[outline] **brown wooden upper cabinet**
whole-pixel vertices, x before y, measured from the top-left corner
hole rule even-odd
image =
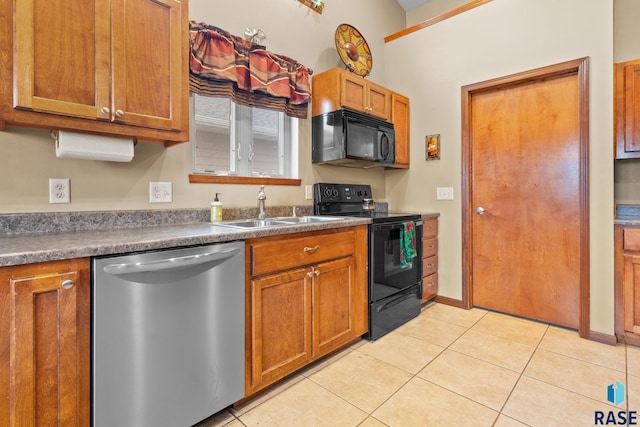
[[[394,125],[395,133],[396,158],[393,167],[396,168],[409,168],[410,161],[409,148],[410,150],[409,135],[410,124],[409,120],[410,116],[409,111],[410,106],[408,98],[397,93],[392,93],[391,99],[392,101],[392,109],[391,120]]]
[[[312,112],[313,116],[337,110],[344,106],[353,110],[376,116],[388,121],[391,119],[391,91],[341,68],[335,67],[312,77],[313,94],[312,99]]]
[[[409,134],[409,98],[392,91],[341,68],[336,67],[312,76],[312,117],[337,110],[344,107],[381,118],[394,124],[396,136],[396,162],[393,168],[409,168],[409,153],[410,149]]]
[[[640,59],[615,64],[615,100],[614,105],[615,127],[615,159],[634,158],[640,158]]]
[[[2,19],[13,16],[14,22],[4,22],[0,30],[1,56],[0,120],[8,124],[96,132],[158,141],[179,142],[188,140],[188,0],[135,0],[119,1],[101,0],[79,3],[62,0],[22,0],[17,2],[4,1],[0,6]]]

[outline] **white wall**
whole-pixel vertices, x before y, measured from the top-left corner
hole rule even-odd
[[[160,144],[139,142],[133,163],[115,163],[55,158],[53,141],[46,130],[9,127],[0,131],[0,213],[8,212],[195,208],[209,206],[215,192],[221,192],[224,206],[231,207],[255,206],[258,187],[253,185],[188,184],[188,175],[191,171],[191,153],[189,144],[182,144],[166,149]],[[385,60],[384,36],[405,28],[405,12],[395,1],[373,2],[369,0],[328,1],[323,15],[317,14],[295,0],[266,1],[262,0],[189,0],[189,18],[225,29],[233,34],[242,36],[246,27],[261,28],[267,35],[266,46],[270,50],[296,59],[317,73],[342,64],[335,49],[334,34],[338,24],[348,23],[360,30],[370,46],[373,54],[373,67],[370,80],[386,85],[384,64]],[[311,164],[311,120],[301,120],[299,160],[302,187],[266,186],[267,205],[312,204],[304,198],[304,186],[321,181],[334,182],[372,183],[376,199],[385,199],[384,170],[368,170]],[[71,178],[71,204],[49,205],[48,200],[48,178]],[[148,181],[169,181],[173,183],[173,204],[148,204]]]
[[[393,89],[411,95],[411,168],[408,174],[391,171],[387,172],[386,193],[391,205],[403,204],[404,209],[440,211],[439,238],[439,294],[454,299],[462,299],[461,191],[461,86],[582,57],[589,57],[590,138],[591,330],[613,335],[613,164],[612,160],[613,2],[606,0],[562,0],[495,0],[482,6],[386,44],[386,76]],[[425,162],[424,157],[424,137],[429,134],[441,134],[441,160]],[[436,200],[436,187],[454,187],[454,201]],[[403,63],[408,58],[412,59],[408,65],[396,68],[395,63]]]

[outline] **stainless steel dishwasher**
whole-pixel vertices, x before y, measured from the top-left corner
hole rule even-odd
[[[141,253],[114,257],[97,257],[93,262],[92,371],[92,419],[94,427],[141,427],[145,426],[189,427],[244,397],[244,242],[232,242],[212,245]]]

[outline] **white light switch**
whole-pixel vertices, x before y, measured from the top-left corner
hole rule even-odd
[[[436,195],[438,200],[453,200],[454,198],[453,192],[453,188],[451,187],[437,187],[437,193]]]

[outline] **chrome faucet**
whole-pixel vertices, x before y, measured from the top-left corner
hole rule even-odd
[[[265,202],[267,197],[264,191],[264,186],[261,186],[259,191],[258,194],[258,207],[259,211],[258,218],[260,219],[264,219],[266,215],[265,211],[266,207]]]

